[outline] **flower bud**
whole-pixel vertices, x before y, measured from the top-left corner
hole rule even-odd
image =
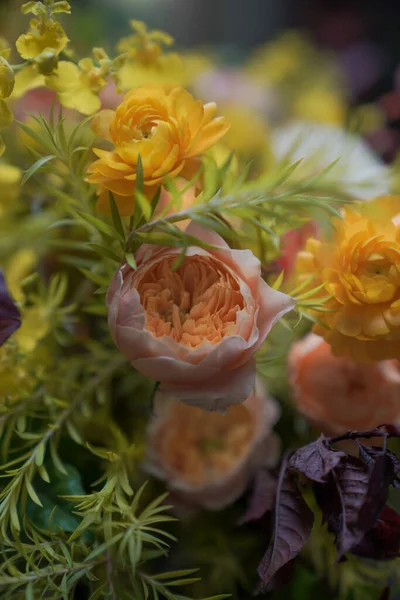
[[[52,74],[56,68],[58,63],[58,54],[53,48],[49,48],[44,50],[40,55],[36,57],[35,62],[37,64],[39,73],[46,76]]]
[[[13,70],[9,64],[6,59],[0,56],[0,98],[4,99],[10,96],[13,90],[15,82],[15,78]]]

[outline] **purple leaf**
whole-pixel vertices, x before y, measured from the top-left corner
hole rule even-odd
[[[266,589],[278,571],[297,556],[309,538],[313,526],[314,516],[304,499],[295,480],[291,477],[287,470],[288,466],[288,459],[283,461],[278,481],[275,505],[274,524],[272,536],[269,546],[258,568],[258,573],[263,583],[261,589]]]
[[[269,472],[264,469],[260,469],[256,475],[253,488],[248,506],[246,511],[242,518],[240,519],[239,524],[244,524],[248,522],[259,520],[269,511],[273,510],[276,493],[277,482],[275,478],[271,476]]]
[[[390,461],[391,465],[391,470],[393,474],[393,479],[400,471],[400,460],[395,453],[386,448],[379,447],[375,446],[366,446],[360,443],[359,442],[360,458],[368,463],[370,459],[371,460],[376,460],[378,456],[386,455]]]
[[[371,529],[375,524],[386,503],[388,492],[388,487],[392,482],[395,475],[393,472],[393,463],[387,454],[381,454],[376,457],[373,464],[369,468],[369,477],[368,486],[364,502],[360,510],[357,525],[360,530],[365,532]]]
[[[13,333],[20,327],[21,323],[20,314],[16,306],[12,300],[7,289],[2,271],[0,269],[0,346],[2,346]]]
[[[321,436],[319,439],[297,450],[292,456],[289,463],[289,467],[300,472],[313,481],[323,483],[326,481],[326,477],[330,472],[334,468],[339,464],[340,460],[347,455],[343,452],[330,449],[326,444],[324,436]]]
[[[327,484],[316,486],[316,498],[322,509],[324,520],[328,521],[329,529],[336,535],[336,544],[338,551],[338,559],[342,558],[344,554],[359,544],[366,532],[374,526],[385,504],[388,490],[391,479],[388,475],[389,458],[382,455],[369,465],[355,457],[349,456],[332,470]]]

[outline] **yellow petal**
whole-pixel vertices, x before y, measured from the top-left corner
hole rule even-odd
[[[44,76],[39,73],[35,65],[30,65],[15,74],[15,84],[13,92],[11,96],[12,99],[17,99],[21,97],[28,91],[36,88],[45,86],[46,80]]]
[[[0,130],[4,129],[8,126],[13,122],[13,114],[12,112],[5,101],[0,99]]]
[[[190,149],[190,152],[188,156],[195,156],[201,154],[220,140],[228,130],[230,127],[230,123],[222,117],[218,117],[205,126],[200,132],[199,138]]]
[[[0,56],[0,98],[8,98],[11,94],[13,90],[15,81],[14,71],[9,64],[4,58]]]
[[[60,53],[66,46],[69,40],[64,31],[60,23],[49,19],[40,22],[33,18],[30,23],[32,29],[27,34],[23,34],[17,39],[16,44],[17,49],[22,58],[26,59],[34,59],[47,49],[53,49]]]
[[[103,110],[91,120],[91,127],[95,134],[100,137],[109,141],[113,141],[110,134],[110,126],[111,122],[115,116],[115,111],[110,109]]]

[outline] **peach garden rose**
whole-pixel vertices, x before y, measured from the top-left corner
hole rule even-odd
[[[368,430],[385,423],[400,423],[400,378],[396,381],[391,374],[393,370],[392,361],[371,364],[357,363],[349,357],[337,357],[332,354],[329,344],[322,338],[312,333],[293,344],[288,356],[289,378],[293,393],[294,402],[298,410],[326,434],[340,434],[350,430]]]
[[[280,447],[279,438],[271,429],[279,417],[279,407],[275,400],[268,396],[261,380],[257,377],[255,389],[241,405],[229,407],[225,415],[207,412],[172,399],[156,401],[154,416],[149,426],[146,470],[160,479],[165,480],[176,501],[186,507],[202,507],[213,510],[222,508],[240,497],[258,468],[275,466],[278,460]]]
[[[288,296],[271,288],[261,277],[259,260],[248,250],[232,250],[221,237],[192,223],[185,231],[210,246],[207,250],[194,246],[187,248],[186,256],[177,269],[173,271],[173,264],[181,252],[178,248],[143,245],[137,254],[137,270],[125,264],[116,272],[107,295],[109,328],[115,344],[138,371],[160,383],[159,392],[209,410],[222,410],[232,404],[241,403],[249,394],[255,381],[255,361],[253,356],[264,341],[274,324],[295,305],[295,301]]]

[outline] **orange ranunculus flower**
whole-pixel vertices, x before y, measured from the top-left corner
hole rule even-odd
[[[320,292],[321,296],[331,295],[324,305],[330,311],[314,313],[325,326],[318,324],[314,326],[313,331],[325,338],[336,355],[348,355],[359,361],[384,360],[398,357],[400,352],[400,225],[396,219],[380,219],[379,209],[374,216],[367,216],[362,207],[359,212],[351,208],[344,210],[344,219],[335,221],[336,230],[329,241],[308,240],[305,251],[299,253],[296,266],[299,282],[314,274],[310,288],[324,283],[324,289]]]
[[[166,176],[190,178],[200,169],[199,156],[217,142],[229,128],[229,124],[223,117],[215,118],[216,108],[215,103],[203,104],[196,100],[184,88],[164,85],[155,85],[135,89],[127,94],[115,112],[111,110],[103,111],[94,121],[93,126],[97,133],[110,140],[114,147],[111,151],[94,149],[95,154],[100,158],[90,165],[88,181],[98,185],[99,197],[97,208],[101,211],[109,212],[108,190],[113,193],[121,215],[126,216],[133,213],[133,196],[136,184],[138,159],[140,154],[143,167],[145,195],[151,199]]]
[[[280,446],[279,439],[272,429],[279,416],[279,407],[274,399],[268,396],[261,380],[257,378],[255,388],[243,404],[229,407],[225,415],[207,412],[195,407],[173,400],[157,399],[153,418],[149,426],[146,470],[167,482],[169,488],[178,502],[188,507],[203,507],[213,510],[222,508],[235,500],[242,495],[251,479],[260,467],[274,467],[278,461]]]
[[[294,343],[288,355],[289,379],[293,392],[293,399],[297,409],[327,435],[344,433],[349,430],[368,430],[385,423],[396,424],[400,422],[400,377],[396,383],[386,374],[387,361],[374,364],[357,363],[349,357],[337,357],[332,354],[329,344],[316,334],[308,334],[305,338]]]

